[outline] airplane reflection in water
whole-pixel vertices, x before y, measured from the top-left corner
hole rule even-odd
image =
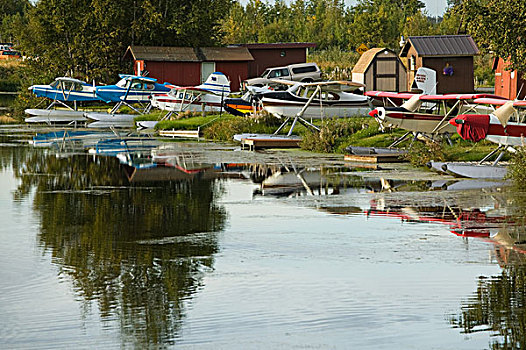
[[[378,198],[371,201],[371,207],[364,213],[369,216],[382,216],[398,218],[407,222],[434,223],[448,226],[448,230],[456,236],[466,238],[477,238],[494,245],[493,255],[501,267],[507,266],[512,259],[514,263],[519,262],[526,265],[526,227],[524,223],[523,214],[519,213],[512,215],[506,212],[510,209],[501,204],[498,195],[494,195],[494,204],[481,208],[457,205],[445,202],[441,205],[422,205],[393,201],[389,203],[383,198]]]

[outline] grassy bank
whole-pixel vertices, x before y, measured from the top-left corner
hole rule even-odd
[[[320,128],[320,132],[307,128],[302,125],[295,125],[294,134],[304,137],[299,147],[308,151],[330,153],[345,153],[348,146],[371,147],[387,147],[406,132],[400,129],[388,129],[381,131],[376,121],[369,117],[355,117],[351,118],[338,118],[313,121]],[[247,133],[273,133],[282,121],[269,115],[264,115],[259,118],[239,117],[228,114],[219,115],[215,114],[204,116],[192,116],[192,114],[187,114],[179,119],[162,121],[157,124],[156,129],[161,130],[168,129],[191,130],[200,129],[206,139],[216,141],[232,141],[234,134]],[[453,147],[445,141],[435,143],[418,141],[414,143],[408,157],[411,162],[419,167],[431,160],[468,161],[478,160],[495,148],[494,144],[485,141],[477,143],[462,140],[457,134],[452,137]],[[140,120],[156,120],[162,115],[158,113],[139,117]],[[399,146],[406,149],[411,143],[410,137]],[[286,134],[291,126],[283,129],[282,134]]]

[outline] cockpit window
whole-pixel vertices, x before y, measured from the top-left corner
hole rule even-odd
[[[130,82],[126,79],[122,79],[118,82],[117,82],[116,86],[123,88],[126,88],[128,86],[128,82]]]

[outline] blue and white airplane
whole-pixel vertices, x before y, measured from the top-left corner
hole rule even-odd
[[[96,96],[101,100],[108,103],[111,102],[117,102],[138,103],[145,102],[149,103],[150,95],[158,93],[167,93],[171,88],[168,83],[162,84],[157,83],[157,79],[148,77],[120,74],[119,77],[121,78],[115,85],[99,86],[96,87],[95,92]]]
[[[66,77],[57,77],[54,82],[48,85],[34,85],[29,87],[29,90],[33,92],[37,97],[44,97],[52,100],[51,104],[45,109],[27,109],[24,111],[32,117],[26,118],[26,122],[34,122],[38,123],[43,122],[53,123],[64,122],[85,121],[82,111],[77,111],[77,102],[96,101],[100,101],[95,93],[95,86],[90,85],[83,81],[77,79]],[[51,109],[56,105],[61,105],[67,109]],[[73,107],[69,105],[73,102]]]
[[[45,97],[54,100],[64,102],[87,101],[97,101],[99,100],[95,94],[95,87],[83,81],[77,79],[66,77],[57,77],[54,82],[48,85],[33,85],[28,88],[31,91],[38,97]]]
[[[132,75],[120,74],[119,76],[121,79],[115,85],[97,86],[95,90],[96,96],[101,100],[107,103],[116,102],[116,104],[109,113],[88,112],[84,114],[88,118],[99,122],[120,123],[127,124],[132,123],[136,115],[132,114],[115,114],[123,104],[140,114],[148,112],[151,107],[151,96],[162,93],[168,92],[173,86],[167,83],[163,84],[157,83],[157,79],[148,77]],[[146,107],[141,110],[132,105],[134,103],[145,103]]]

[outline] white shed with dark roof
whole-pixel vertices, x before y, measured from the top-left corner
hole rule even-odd
[[[411,82],[413,81],[416,70],[421,67],[431,68],[437,72],[437,93],[468,93],[474,91],[474,78],[473,57],[479,54],[479,49],[471,36],[467,35],[446,35],[442,36],[410,36],[402,48],[399,56],[407,68],[407,89],[409,90]]]

